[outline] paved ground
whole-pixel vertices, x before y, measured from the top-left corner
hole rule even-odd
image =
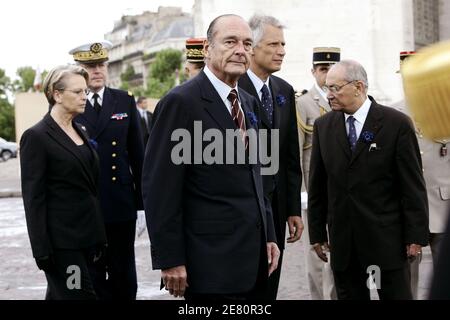
[[[46,284],[43,272],[39,271],[35,265],[32,257],[25,223],[22,199],[18,197],[11,197],[11,195],[20,195],[19,168],[19,159],[12,159],[6,162],[0,162],[0,300],[19,299],[44,299]],[[310,299],[306,283],[302,246],[301,242],[290,244],[286,248],[279,291],[279,299],[290,300],[306,300]],[[159,290],[160,279],[158,271],[151,270],[151,264],[148,235],[145,231],[141,237],[136,238],[136,260],[139,286],[138,293],[138,299],[172,299],[166,292]],[[432,267],[430,251],[425,249],[421,267],[422,276],[419,283],[419,298],[424,298],[429,284],[428,275]]]

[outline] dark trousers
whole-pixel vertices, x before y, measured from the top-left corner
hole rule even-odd
[[[94,268],[92,250],[77,250],[55,249],[52,255],[54,262],[54,268],[45,274],[48,285],[45,300],[94,300],[98,298],[94,289],[92,278],[92,272]]]
[[[353,248],[349,265],[344,271],[337,271],[333,270],[334,279],[335,283],[338,300],[370,300],[370,292],[367,283],[369,275],[367,271],[360,262],[356,254],[356,250]],[[380,300],[412,300],[412,294],[410,284],[409,268],[406,260],[403,268],[391,270],[380,270],[380,288],[377,289]]]
[[[135,300],[137,292],[137,281],[134,246],[136,227],[136,220],[117,223],[108,223],[105,225],[108,245],[106,253],[105,265],[97,267],[94,278],[94,286],[100,300]]]
[[[193,292],[187,287],[185,292],[184,299],[189,302],[210,302],[233,301],[260,300],[267,300],[267,281],[268,273],[267,252],[266,254],[267,248],[266,243],[261,243],[260,251],[260,255],[258,265],[258,272],[256,282],[252,289],[247,292],[242,292],[221,294],[197,293]],[[262,235],[262,239],[266,239],[264,235]]]

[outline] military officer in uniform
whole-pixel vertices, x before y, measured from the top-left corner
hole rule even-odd
[[[135,299],[137,290],[137,281],[134,250],[137,210],[143,210],[141,191],[141,176],[144,150],[140,125],[140,119],[132,93],[107,87],[108,69],[108,50],[113,46],[107,41],[93,43],[89,43],[75,48],[69,52],[77,63],[86,69],[89,74],[89,81],[88,86],[91,91],[87,98],[85,112],[76,117],[75,121],[85,126],[97,150],[100,162],[100,175],[99,180],[100,202],[106,229],[108,245],[107,249],[106,270],[98,270],[94,282],[99,299]]]
[[[204,60],[203,47],[204,43],[206,39],[204,38],[190,38],[186,40],[185,48],[186,46],[186,52],[185,75],[189,79],[197,75],[203,68],[205,64]]]
[[[308,191],[309,168],[312,142],[313,125],[315,120],[327,112],[331,111],[326,94],[322,88],[325,84],[327,74],[330,66],[340,61],[340,49],[333,47],[315,47],[313,51],[312,67],[311,72],[316,81],[313,86],[307,93],[299,95],[296,100],[297,117],[302,171],[306,190]],[[308,284],[312,300],[328,300],[337,298],[331,269],[329,263],[325,263],[319,259],[309,241],[307,215],[306,212],[302,215],[304,221],[305,229],[303,241],[305,248],[305,253],[307,277]]]
[[[450,148],[450,137],[438,139],[431,139],[424,137],[419,123],[414,121],[416,132],[422,158],[423,170],[424,177],[426,184],[429,209],[429,226],[430,232],[429,237],[429,241],[432,254],[433,264],[436,265],[437,258],[439,254],[440,243],[444,236],[447,220],[450,213],[450,157],[448,153],[448,148]],[[411,286],[414,299],[418,299],[419,266],[421,258],[412,260],[410,264],[411,274]],[[410,111],[404,100],[402,100],[393,105],[396,109],[410,115]],[[404,61],[416,53],[413,51],[404,51],[400,53],[400,68]]]

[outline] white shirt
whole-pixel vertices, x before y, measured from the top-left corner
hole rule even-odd
[[[144,118],[146,123],[148,123],[147,115],[147,111],[146,110],[139,107],[137,107],[138,111],[140,112],[141,118]]]
[[[219,79],[209,70],[207,66],[205,66],[203,70],[222,100],[227,108],[231,116],[232,107],[231,102],[228,100],[228,96],[232,89],[236,90],[238,94],[238,100],[239,106],[241,111],[244,116],[244,121],[245,119],[245,115],[242,109],[241,104],[239,98],[239,92],[237,84],[234,88],[232,88],[228,85]]]
[[[371,105],[371,101],[370,100],[367,96],[366,99],[362,106],[352,115],[348,114],[344,113],[345,119],[345,124],[347,132],[347,136],[349,133],[349,124],[347,120],[350,116],[353,116],[355,119],[354,123],[356,131],[357,138],[358,140],[366,119]]]
[[[102,106],[104,91],[105,91],[105,87],[104,87],[98,92],[97,93],[99,97],[97,100],[100,106]],[[95,92],[91,91],[87,97],[92,106],[94,106],[94,101],[93,94],[94,96]]]
[[[316,89],[319,93],[325,100],[326,101],[328,101],[327,95],[323,89],[317,84],[317,80],[314,84],[314,85]]]
[[[256,90],[257,93],[260,100],[261,102],[262,98],[262,94],[261,90],[264,85],[265,84],[269,90],[270,93],[269,84],[270,77],[269,76],[265,82],[260,79],[254,72],[249,69],[248,69],[247,73]]]

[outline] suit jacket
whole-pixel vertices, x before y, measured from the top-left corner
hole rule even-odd
[[[331,112],[316,120],[314,127],[308,198],[309,235],[311,244],[328,241],[326,226],[328,220],[331,255],[331,265],[334,270],[342,271],[348,266],[352,245],[356,250],[359,260],[364,266],[377,265],[384,270],[403,268],[406,258],[406,245],[414,243],[426,246],[428,242],[428,213],[427,198],[418,144],[412,124],[408,117],[392,108],[379,105],[371,97],[372,103],[354,152],[352,153],[349,144],[342,112]],[[373,133],[373,139],[364,140],[363,135],[365,131]]]
[[[446,225],[450,212],[450,153],[444,156],[441,155],[441,149],[443,145],[447,145],[447,148],[450,149],[450,137],[446,139],[436,139],[432,140],[424,137],[419,125],[415,122],[415,129],[420,149],[423,165],[423,172],[427,190],[429,209],[429,225],[431,233],[444,233]],[[398,110],[409,115],[409,110],[404,101],[401,101],[393,105]]]
[[[295,108],[295,97],[293,88],[285,81],[278,77],[271,75],[269,83],[273,100],[273,128],[279,129],[279,170],[275,176],[264,175],[263,179],[265,195],[271,199],[278,245],[283,250],[285,242],[286,223],[288,216],[301,216],[301,201],[300,199],[302,174],[301,176],[298,138]],[[267,114],[263,108],[257,92],[249,76],[246,74],[239,79],[239,87],[255,97],[258,102],[256,112],[260,121],[259,126],[269,131],[272,130]],[[270,142],[269,144],[269,150],[271,150]]]
[[[102,210],[106,223],[134,220],[136,216],[136,211],[143,209],[141,190],[141,181],[143,157],[144,152],[140,122],[140,118],[132,94],[121,90],[112,89],[107,87],[104,92],[102,107],[98,116],[88,100],[85,111],[74,119],[86,127],[91,137],[98,145],[97,151],[100,159],[100,174],[99,178],[100,200]]]
[[[142,134],[144,146],[144,150],[147,143],[151,128],[152,114],[151,112],[147,111],[145,111],[147,115],[147,123],[145,122],[145,118],[141,116],[141,115],[139,112],[141,123]]]
[[[90,143],[84,128],[76,123],[74,127],[90,150],[92,157],[92,161],[88,162],[82,157],[74,142],[66,135],[49,114],[46,114],[43,120],[24,132],[20,141],[22,191],[26,218],[29,235],[34,258],[51,255],[54,248],[73,249],[81,249],[106,243],[106,236],[98,199],[97,179],[98,175],[98,158]]]
[[[248,292],[255,284],[257,279],[259,260],[267,261],[265,245],[267,241],[275,241],[275,236],[271,211],[264,199],[261,178],[258,165],[244,164],[207,164],[201,160],[199,164],[193,164],[194,154],[188,155],[186,163],[174,164],[173,153],[181,142],[173,141],[173,134],[192,137],[193,146],[192,151],[199,147],[204,149],[210,143],[204,142],[196,146],[201,138],[197,135],[209,129],[219,130],[223,136],[227,129],[237,130],[236,126],[219,95],[203,71],[198,76],[175,88],[160,100],[153,115],[153,126],[146,150],[143,174],[143,193],[148,231],[150,238],[153,269],[165,269],[185,264],[187,270],[189,289],[195,293],[229,293]],[[253,127],[248,114],[256,103],[255,99],[239,89],[239,97],[246,121],[247,131]],[[194,134],[194,121],[201,122],[201,129]],[[227,150],[221,145],[224,157]],[[236,142],[230,146],[236,147]]]
[[[331,111],[328,101],[319,93],[314,85],[306,94],[299,96],[296,100],[297,117],[301,159],[301,165],[303,176],[304,186],[308,192],[308,185],[310,161],[312,144],[312,137],[313,127],[315,120],[327,112]]]

